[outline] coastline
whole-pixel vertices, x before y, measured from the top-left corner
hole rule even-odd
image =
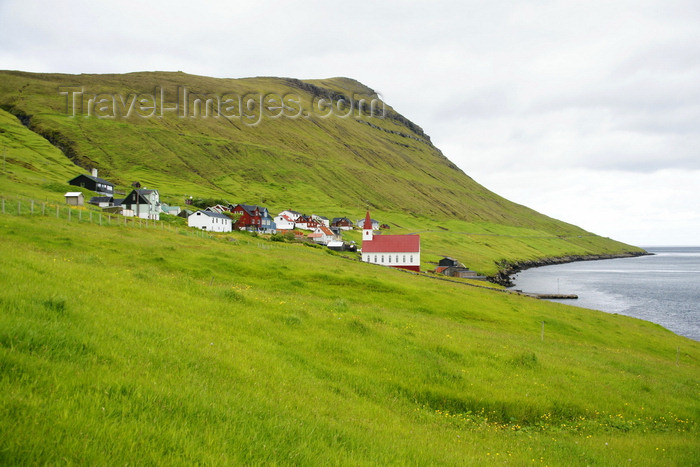
[[[655,254],[647,251],[636,251],[632,252],[625,252],[613,254],[575,255],[569,255],[558,257],[553,257],[515,262],[502,261],[498,263],[499,271],[496,275],[486,278],[491,282],[507,287],[511,287],[515,285],[512,280],[512,276],[524,270],[537,267],[583,261],[589,261],[646,256]]]

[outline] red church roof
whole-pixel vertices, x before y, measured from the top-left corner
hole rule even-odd
[[[369,211],[367,211],[366,216],[363,227],[363,229],[372,229],[372,220],[371,220]]]
[[[363,241],[361,250],[365,253],[417,253],[420,251],[420,235],[375,235],[371,241]]]

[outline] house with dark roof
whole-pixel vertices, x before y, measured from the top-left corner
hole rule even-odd
[[[420,235],[375,235],[373,231],[372,220],[368,211],[363,226],[362,253],[362,261],[374,264],[420,272]]]
[[[229,210],[238,217],[234,224],[234,228],[241,230],[248,230],[274,233],[276,229],[275,223],[267,208],[262,206],[241,204],[229,206]]]
[[[160,220],[161,205],[158,191],[149,189],[134,189],[121,201],[122,213],[124,216]]]
[[[352,230],[354,226],[353,222],[349,219],[346,217],[341,217],[339,218],[334,218],[331,222],[331,226],[339,228],[341,230]]]
[[[89,199],[89,204],[97,206],[102,208],[109,207],[114,205],[114,198],[111,196],[96,196]]]
[[[224,214],[216,212],[203,210],[194,212],[188,217],[188,226],[212,232],[232,232],[232,219],[228,216]]]
[[[82,174],[68,181],[70,185],[82,187],[102,195],[111,196],[114,194],[114,184],[97,176],[97,169],[92,169],[92,175]]]
[[[313,231],[322,224],[311,217],[313,216],[302,215],[296,219],[295,223],[297,228],[304,230],[309,230]]]
[[[273,218],[270,214],[268,209],[262,206],[258,206],[261,218],[261,231],[267,233],[276,233],[276,225]]]
[[[262,221],[260,210],[258,206],[242,204],[236,204],[230,211],[239,218],[234,222],[234,228],[241,230],[249,230],[256,231],[261,229]]]
[[[374,230],[378,230],[380,229],[380,225],[379,221],[375,220],[376,219],[371,219],[372,229]],[[364,220],[361,219],[356,221],[356,225],[364,225]]]
[[[470,270],[457,260],[446,256],[438,262],[438,265],[434,272],[445,276],[479,280],[486,280],[485,276],[480,275],[475,271]]]

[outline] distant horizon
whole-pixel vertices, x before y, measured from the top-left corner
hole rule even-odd
[[[642,248],[646,250],[654,248],[695,248],[700,249],[700,245],[655,245],[651,246],[639,245],[640,248]]]

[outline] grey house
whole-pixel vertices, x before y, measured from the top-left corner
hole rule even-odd
[[[134,189],[121,201],[122,213],[125,216],[159,220],[159,216],[161,211],[161,205],[158,191],[147,189]]]

